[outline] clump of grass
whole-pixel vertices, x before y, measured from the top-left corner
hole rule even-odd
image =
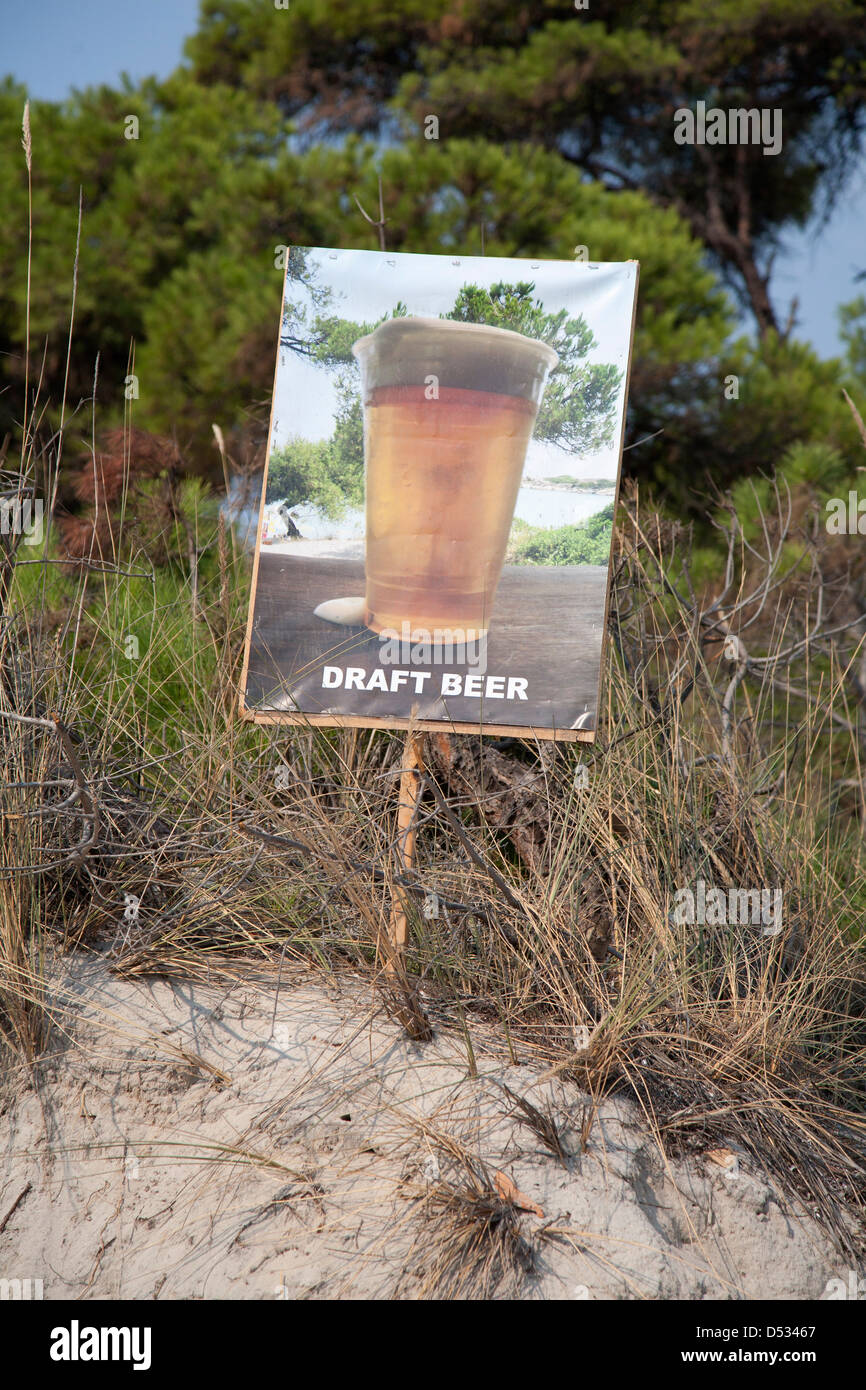
[[[512,1103],[512,1114],[516,1115],[521,1125],[529,1129],[541,1143],[545,1149],[562,1163],[567,1169],[572,1165],[572,1156],[566,1148],[562,1131],[549,1103],[542,1108],[536,1106],[525,1097],[516,1095],[505,1085],[504,1092]]]
[[[486,1165],[453,1136],[440,1135],[437,1144],[440,1178],[423,1189],[418,1188],[418,1230],[404,1268],[415,1280],[415,1295],[423,1299],[482,1299],[515,1297],[536,1268],[536,1254],[532,1241],[523,1233],[521,1213],[514,1203],[501,1196]]]

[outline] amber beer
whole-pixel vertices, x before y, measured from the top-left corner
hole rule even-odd
[[[559,360],[549,346],[514,332],[487,326],[421,317],[391,319],[352,346],[361,366],[365,424],[366,514],[366,625],[377,632],[411,633],[411,640],[475,642],[486,633],[504,558],[526,454],[548,374]]]

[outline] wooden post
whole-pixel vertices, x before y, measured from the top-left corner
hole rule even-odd
[[[399,873],[411,871],[415,863],[416,817],[421,793],[423,766],[422,736],[410,731],[406,737],[402,756],[397,822],[396,866]],[[405,950],[408,940],[408,923],[407,910],[409,895],[397,884],[389,918],[389,947],[385,970],[390,976],[402,971]]]

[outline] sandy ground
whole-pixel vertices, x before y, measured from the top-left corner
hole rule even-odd
[[[450,1295],[432,1282],[442,1229],[431,1222],[431,1197],[454,1176],[447,1154],[453,1142],[513,1182],[544,1213],[522,1212],[518,1228],[535,1251],[535,1270],[516,1283],[504,1277],[491,1296],[545,1299],[800,1299],[821,1297],[830,1278],[848,1278],[844,1263],[809,1219],[786,1207],[771,1183],[743,1159],[728,1173],[707,1157],[688,1163],[666,1162],[636,1108],[622,1099],[603,1102],[582,1155],[578,1138],[587,1098],[509,1059],[501,1036],[473,1022],[474,1071],[462,1035],[440,1029],[433,1043],[410,1044],[379,1010],[367,986],[348,977],[334,983],[312,974],[285,974],[275,1006],[273,984],[241,983],[228,988],[118,980],[100,958],[62,958],[51,984],[63,1024],[57,1052],[41,1069],[37,1086],[20,1072],[3,1082],[3,1154],[0,1172],[0,1275],[43,1280],[44,1298],[210,1299],[411,1298]],[[566,1167],[516,1115],[503,1087],[555,1112],[574,1157]]]

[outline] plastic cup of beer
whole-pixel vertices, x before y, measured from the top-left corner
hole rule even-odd
[[[528,446],[548,375],[558,362],[558,353],[542,342],[492,326],[425,317],[391,318],[352,346],[361,368],[364,419],[366,538],[365,624],[375,632],[393,631],[414,641],[472,643],[485,637],[504,559]]]

